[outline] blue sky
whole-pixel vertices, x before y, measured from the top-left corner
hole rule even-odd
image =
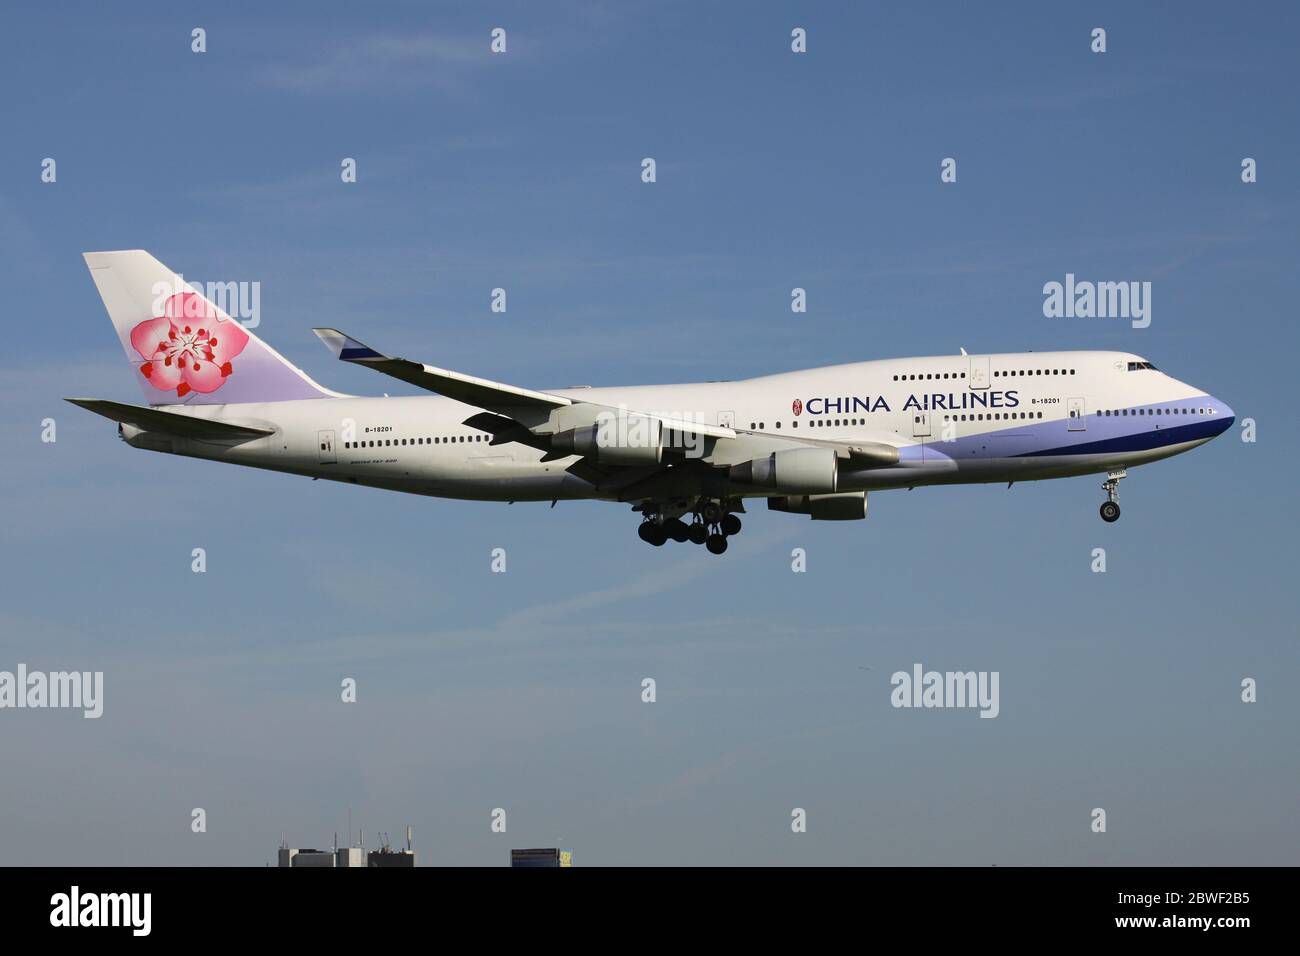
[[[1297,706],[1294,371],[1299,233],[1296,12],[1285,4],[855,5],[733,4],[88,4],[10,4],[0,16],[0,279],[8,301],[2,403],[0,666],[105,671],[105,713],[0,711],[0,863],[264,864],[279,841],[322,846],[351,819],[373,836],[413,824],[422,863],[500,865],[511,846],[569,845],[580,863],[1294,864]],[[309,331],[322,324],[433,364],[533,387],[725,379],[876,357],[1071,348],[1133,350],[1258,422],[1255,444],[1232,431],[1192,454],[1131,471],[1118,525],[1098,520],[1098,479],[879,493],[863,524],[824,524],[756,510],[722,561],[694,548],[647,549],[624,507],[592,503],[500,506],[402,496],[131,451],[107,423],[59,401],[69,395],[140,400],[80,252],[142,247],[190,278],[261,282],[261,336],[327,386],[367,395],[401,386],[334,361]],[[999,670],[1001,715],[892,709],[888,675],[919,661],[938,670]],[[1044,318],[1042,285],[1065,276],[1153,282],[1153,324]],[[1239,702],[1242,677],[1259,680],[1259,703]],[[508,53],[489,54],[489,30],[507,29]],[[790,53],[792,27],[807,28],[809,53]],[[808,289],[808,313],[790,313],[792,287]],[[1089,832],[1091,808],[1107,809],[1108,833]],[[939,183],[939,162],[956,157],[958,182]],[[341,158],[357,159],[358,183],[340,183]],[[807,809],[808,833],[790,833],[791,808]],[[508,810],[507,835],[489,832],[494,807]],[[489,573],[494,547],[508,550],[508,573]],[[190,833],[191,808],[207,810],[208,833]],[[340,703],[339,682],[358,680],[358,703]],[[1107,28],[1107,53],[1088,51],[1094,26]],[[496,286],[508,289],[508,313],[488,311]],[[189,51],[193,27],[206,28],[208,53]],[[209,571],[190,573],[193,547],[206,548]],[[644,156],[657,159],[658,182],[639,181]],[[1259,182],[1240,182],[1245,156],[1258,160]],[[791,573],[791,549],[807,550],[808,573]],[[1108,573],[1090,573],[1095,547],[1107,548]],[[39,441],[43,418],[57,419],[57,443]],[[44,157],[57,159],[57,183],[39,181]],[[657,680],[658,702],[641,703],[642,678]]]

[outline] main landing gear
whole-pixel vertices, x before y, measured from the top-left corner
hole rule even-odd
[[[1122,469],[1108,473],[1108,477],[1101,487],[1107,494],[1107,501],[1100,506],[1100,515],[1105,522],[1110,523],[1117,521],[1121,513],[1118,498],[1117,488],[1120,480],[1126,477],[1126,470]]]
[[[681,543],[688,542],[704,545],[711,554],[722,554],[727,550],[729,537],[739,533],[743,524],[737,515],[725,510],[717,501],[696,502],[690,510],[691,520],[686,522],[682,516],[665,517],[661,508],[647,504],[641,508],[645,518],[638,529],[639,538],[658,548],[670,540]],[[681,516],[687,513],[686,506],[681,505]]]

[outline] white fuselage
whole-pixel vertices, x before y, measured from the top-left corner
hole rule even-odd
[[[1203,443],[1232,424],[1233,410],[1200,390],[1156,370],[1135,354],[1091,351],[942,356],[871,361],[797,371],[732,382],[550,390],[576,400],[729,427],[746,436],[744,456],[759,448],[779,449],[795,438],[883,443],[899,448],[899,463],[887,467],[841,468],[838,491],[854,491],[950,483],[1029,480],[1110,471],[1174,455]],[[272,429],[274,435],[238,444],[167,437],[122,425],[124,439],[137,447],[412,493],[479,500],[538,500],[621,497],[567,471],[578,457],[544,459],[543,451],[515,441],[493,442],[490,434],[466,423],[483,409],[435,396],[370,398],[344,397],[239,405],[169,406],[167,410]],[[739,488],[736,496],[762,496],[771,492]],[[735,461],[705,458],[710,465],[725,466]]]

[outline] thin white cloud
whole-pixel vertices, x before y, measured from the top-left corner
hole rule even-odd
[[[263,85],[287,91],[303,93],[391,91],[432,87],[452,91],[460,88],[468,72],[488,64],[490,55],[488,34],[469,36],[448,36],[433,34],[372,34],[333,48],[321,50],[314,58],[298,62],[279,62],[265,68],[256,75]]]
[[[586,618],[585,612],[639,598],[651,597],[690,585],[708,586],[709,571],[721,569],[720,565],[701,564],[698,554],[692,553],[683,559],[651,572],[625,578],[604,589],[582,591],[556,601],[539,604],[520,610],[503,618],[497,625],[498,630],[507,634],[518,633],[535,634],[539,628],[547,626],[571,627],[573,621]],[[750,541],[747,552],[750,556],[763,552],[764,547],[790,535],[786,532],[769,532]]]

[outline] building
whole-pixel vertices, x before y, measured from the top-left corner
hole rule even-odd
[[[373,868],[378,867],[415,867],[416,854],[412,849],[394,850],[386,846],[378,850],[370,851],[368,855],[368,866]]]
[[[356,846],[338,847],[336,833],[334,849],[326,850],[288,847],[287,843],[282,843],[278,850],[278,867],[347,868],[392,867],[407,868],[416,866],[416,855],[411,843],[411,827],[406,828],[406,848],[395,850],[387,843],[386,835],[381,835],[381,848],[367,852],[359,837]]]
[[[534,868],[571,867],[573,854],[572,849],[546,848],[532,848],[528,849],[511,849],[511,867]]]
[[[280,847],[280,867],[308,868],[331,868],[335,866],[335,854],[333,850],[321,850],[309,848],[300,849]]]
[[[363,868],[367,866],[364,847],[343,847],[335,849],[335,867],[342,867]]]

